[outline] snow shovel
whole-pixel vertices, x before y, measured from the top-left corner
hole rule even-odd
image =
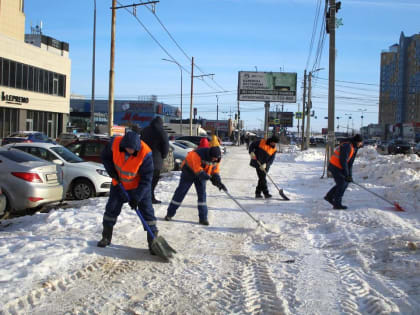
[[[239,207],[239,208],[245,212],[260,226],[264,228],[266,228],[265,227],[264,223],[260,220],[255,219],[251,214],[251,213],[244,208],[227,190],[223,190]]]
[[[173,257],[173,253],[176,253],[176,250],[172,248],[162,236],[155,236],[155,235],[152,231],[142,215],[141,214],[137,207],[134,210],[140,219],[143,225],[146,229],[149,234],[151,235],[153,240],[151,246],[152,251],[158,256],[162,258],[167,261],[169,261],[169,259]],[[127,192],[120,182],[119,184],[121,189],[125,194],[127,198],[127,200],[130,200],[129,196]]]
[[[264,172],[273,184],[278,191],[280,195],[283,199],[287,201],[290,200],[284,193],[282,188],[279,188],[274,181],[267,172],[265,169]],[[263,165],[259,162],[261,161],[256,160],[259,166]]]
[[[392,202],[376,193],[357,183],[353,181],[352,183],[353,183],[363,189],[369,192],[379,198],[394,206],[395,207],[395,211],[399,211],[404,212],[405,210],[396,202]]]

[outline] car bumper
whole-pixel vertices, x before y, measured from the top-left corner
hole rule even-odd
[[[103,193],[107,193],[111,190],[110,189],[112,182],[110,181],[108,182],[103,182],[94,189],[96,189],[96,193],[100,193],[99,194]]]
[[[13,198],[12,207],[16,211],[33,208],[43,205],[56,202],[63,200],[63,185],[56,185],[54,186],[47,186],[43,187],[35,186],[27,186],[24,190],[24,197],[22,197],[22,191],[19,192],[21,193]]]

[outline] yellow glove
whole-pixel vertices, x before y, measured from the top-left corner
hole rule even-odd
[[[261,171],[266,171],[266,163],[262,164],[261,164],[259,168],[260,168]]]

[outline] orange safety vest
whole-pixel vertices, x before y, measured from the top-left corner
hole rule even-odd
[[[151,152],[150,148],[145,142],[141,141],[141,148],[139,152],[137,152],[137,156],[130,155],[126,161],[125,158],[125,152],[120,152],[120,143],[123,137],[121,136],[115,138],[113,142],[112,148],[113,154],[113,160],[115,168],[118,174],[120,180],[122,184],[126,190],[131,190],[137,188],[139,184],[140,180],[140,176],[138,173],[138,171],[141,166],[146,155]],[[114,178],[111,182],[115,187],[118,183]]]
[[[271,156],[277,151],[276,147],[274,148],[267,144],[265,139],[262,139],[259,144],[259,148],[264,151],[270,156]]]
[[[191,169],[195,175],[197,175],[202,171],[206,172],[208,175],[212,175],[218,173],[219,173],[220,167],[219,163],[217,162],[210,162],[201,160],[201,158],[199,154],[194,151],[190,151],[187,155],[185,159],[182,163],[181,168],[185,165]]]
[[[348,142],[343,142],[345,143],[340,144],[335,150],[330,159],[329,162],[330,163],[336,167],[340,169],[344,169],[343,168],[340,162],[340,149],[343,144],[347,143]],[[351,150],[349,156],[347,160],[347,164],[350,161],[353,156],[355,151],[353,146],[350,142]]]

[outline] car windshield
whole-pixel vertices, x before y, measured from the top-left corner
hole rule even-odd
[[[21,133],[14,133],[9,136],[10,137],[21,137],[25,138],[28,137],[29,134]]]
[[[64,147],[60,147],[56,146],[58,147],[51,147],[52,152],[53,151],[61,157],[66,161],[70,163],[77,163],[84,162],[84,160],[66,148]]]
[[[177,142],[172,143],[176,146],[180,147],[181,148],[185,149],[189,148],[185,145]]]
[[[33,161],[43,161],[44,163],[44,160],[30,154],[28,154],[19,150],[13,149],[9,149],[11,150],[4,151],[0,151],[0,157],[4,157],[10,160],[14,161],[18,163],[21,163]]]

